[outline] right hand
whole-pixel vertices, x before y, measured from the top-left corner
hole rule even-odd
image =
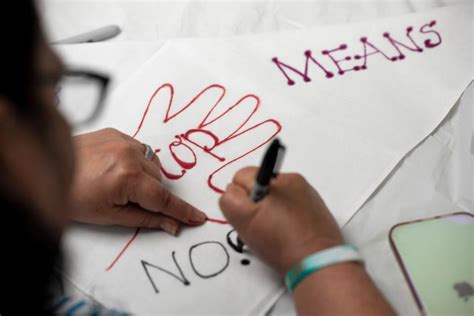
[[[255,181],[258,169],[253,166],[239,170],[236,174],[232,182],[221,197],[219,203],[225,217],[238,233],[240,237],[256,254],[277,271],[283,275],[295,264],[312,253],[331,247],[342,244],[344,239],[334,218],[319,195],[300,174],[280,174],[272,181],[268,195],[256,204],[250,200],[250,193]]]

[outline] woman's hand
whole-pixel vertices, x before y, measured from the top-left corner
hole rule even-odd
[[[224,215],[239,234],[240,238],[267,263],[282,274],[286,273],[292,265],[314,252],[343,243],[343,239],[338,226],[332,215],[317,192],[299,174],[280,174],[272,181],[268,195],[256,204],[250,200],[250,194],[256,178],[257,168],[250,167],[240,170],[235,176],[232,183],[228,186],[219,203]]]
[[[72,211],[71,218],[81,222],[105,225],[117,225],[135,227],[160,228],[173,235],[177,233],[180,223],[193,225],[202,224],[206,219],[207,215],[169,192],[161,183],[160,162],[156,155],[150,160],[145,160],[145,145],[129,136],[114,129],[105,129],[96,132],[84,134],[74,137],[74,142],[76,153],[76,171],[72,194]]]
[[[220,200],[220,205],[226,217],[238,232],[241,239],[261,258],[283,275],[296,263],[315,252],[341,244],[343,240],[339,227],[318,193],[299,174],[281,174],[271,182],[269,194],[259,202],[253,203],[249,198],[257,173],[257,168],[244,168],[237,173]],[[377,289],[361,264],[350,262],[343,262],[320,270],[305,277],[292,292],[298,315],[394,315],[392,308]]]

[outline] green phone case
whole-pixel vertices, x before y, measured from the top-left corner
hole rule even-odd
[[[467,315],[474,316],[474,215],[469,213],[455,213],[437,217],[399,224],[393,227],[390,232],[390,243],[412,292],[423,315]]]

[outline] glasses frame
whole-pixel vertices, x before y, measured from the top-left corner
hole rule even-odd
[[[110,78],[106,75],[94,71],[78,69],[68,69],[63,72],[62,77],[65,78],[85,78],[96,82],[100,88],[99,97],[97,102],[94,107],[94,111],[90,115],[89,117],[85,119],[73,124],[77,126],[83,125],[87,125],[97,119],[103,110],[108,88],[110,82]]]

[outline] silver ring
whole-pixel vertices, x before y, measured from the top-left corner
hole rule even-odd
[[[154,156],[155,154],[153,149],[150,145],[144,144],[145,148],[145,160],[151,160]]]

